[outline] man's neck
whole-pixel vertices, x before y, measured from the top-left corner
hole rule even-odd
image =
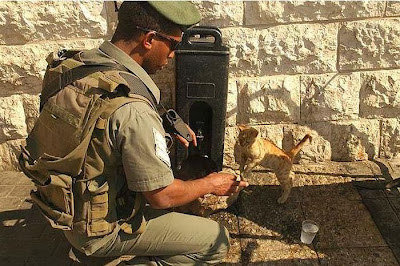
[[[140,53],[140,49],[139,44],[133,41],[129,42],[126,42],[122,40],[115,42],[112,44],[116,46],[128,55],[140,65],[142,65],[144,60]]]

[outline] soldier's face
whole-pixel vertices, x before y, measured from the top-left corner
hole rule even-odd
[[[160,70],[168,64],[168,59],[173,58],[175,54],[174,52],[176,47],[176,43],[181,41],[181,31],[178,29],[174,35],[159,35],[155,34],[152,43],[152,48],[148,54],[145,58],[143,62],[143,67],[149,74],[153,74]]]

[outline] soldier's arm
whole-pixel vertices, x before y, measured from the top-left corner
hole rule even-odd
[[[243,181],[236,181],[236,177],[234,175],[225,173],[213,173],[203,178],[187,181],[176,179],[169,185],[165,187],[151,191],[143,192],[144,196],[152,207],[158,209],[163,209],[180,206],[188,203],[206,194],[214,194],[219,196],[230,195],[238,191],[242,188],[248,186],[248,183]]]

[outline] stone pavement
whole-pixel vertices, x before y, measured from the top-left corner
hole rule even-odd
[[[397,188],[387,190],[382,187],[393,178],[400,177],[400,161],[384,161],[380,160],[348,163],[326,163],[299,165],[294,166],[295,174],[294,187],[287,203],[280,205],[275,203],[280,193],[277,182],[270,172],[262,169],[256,170],[250,179],[251,186],[242,191],[236,203],[226,211],[213,214],[211,218],[219,221],[227,227],[231,234],[231,249],[224,265],[384,265],[399,265],[400,257],[400,194]],[[73,264],[68,258],[69,246],[61,233],[51,228],[30,201],[29,192],[32,188],[30,181],[19,172],[1,172],[0,177],[0,265],[69,265]],[[308,245],[300,243],[300,232],[301,222],[305,219],[311,219],[320,224],[320,230],[312,244]]]

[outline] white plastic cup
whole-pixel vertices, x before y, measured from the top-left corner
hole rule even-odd
[[[305,244],[311,244],[315,236],[319,229],[319,227],[317,223],[311,220],[304,220],[302,223],[301,238],[301,242]]]

